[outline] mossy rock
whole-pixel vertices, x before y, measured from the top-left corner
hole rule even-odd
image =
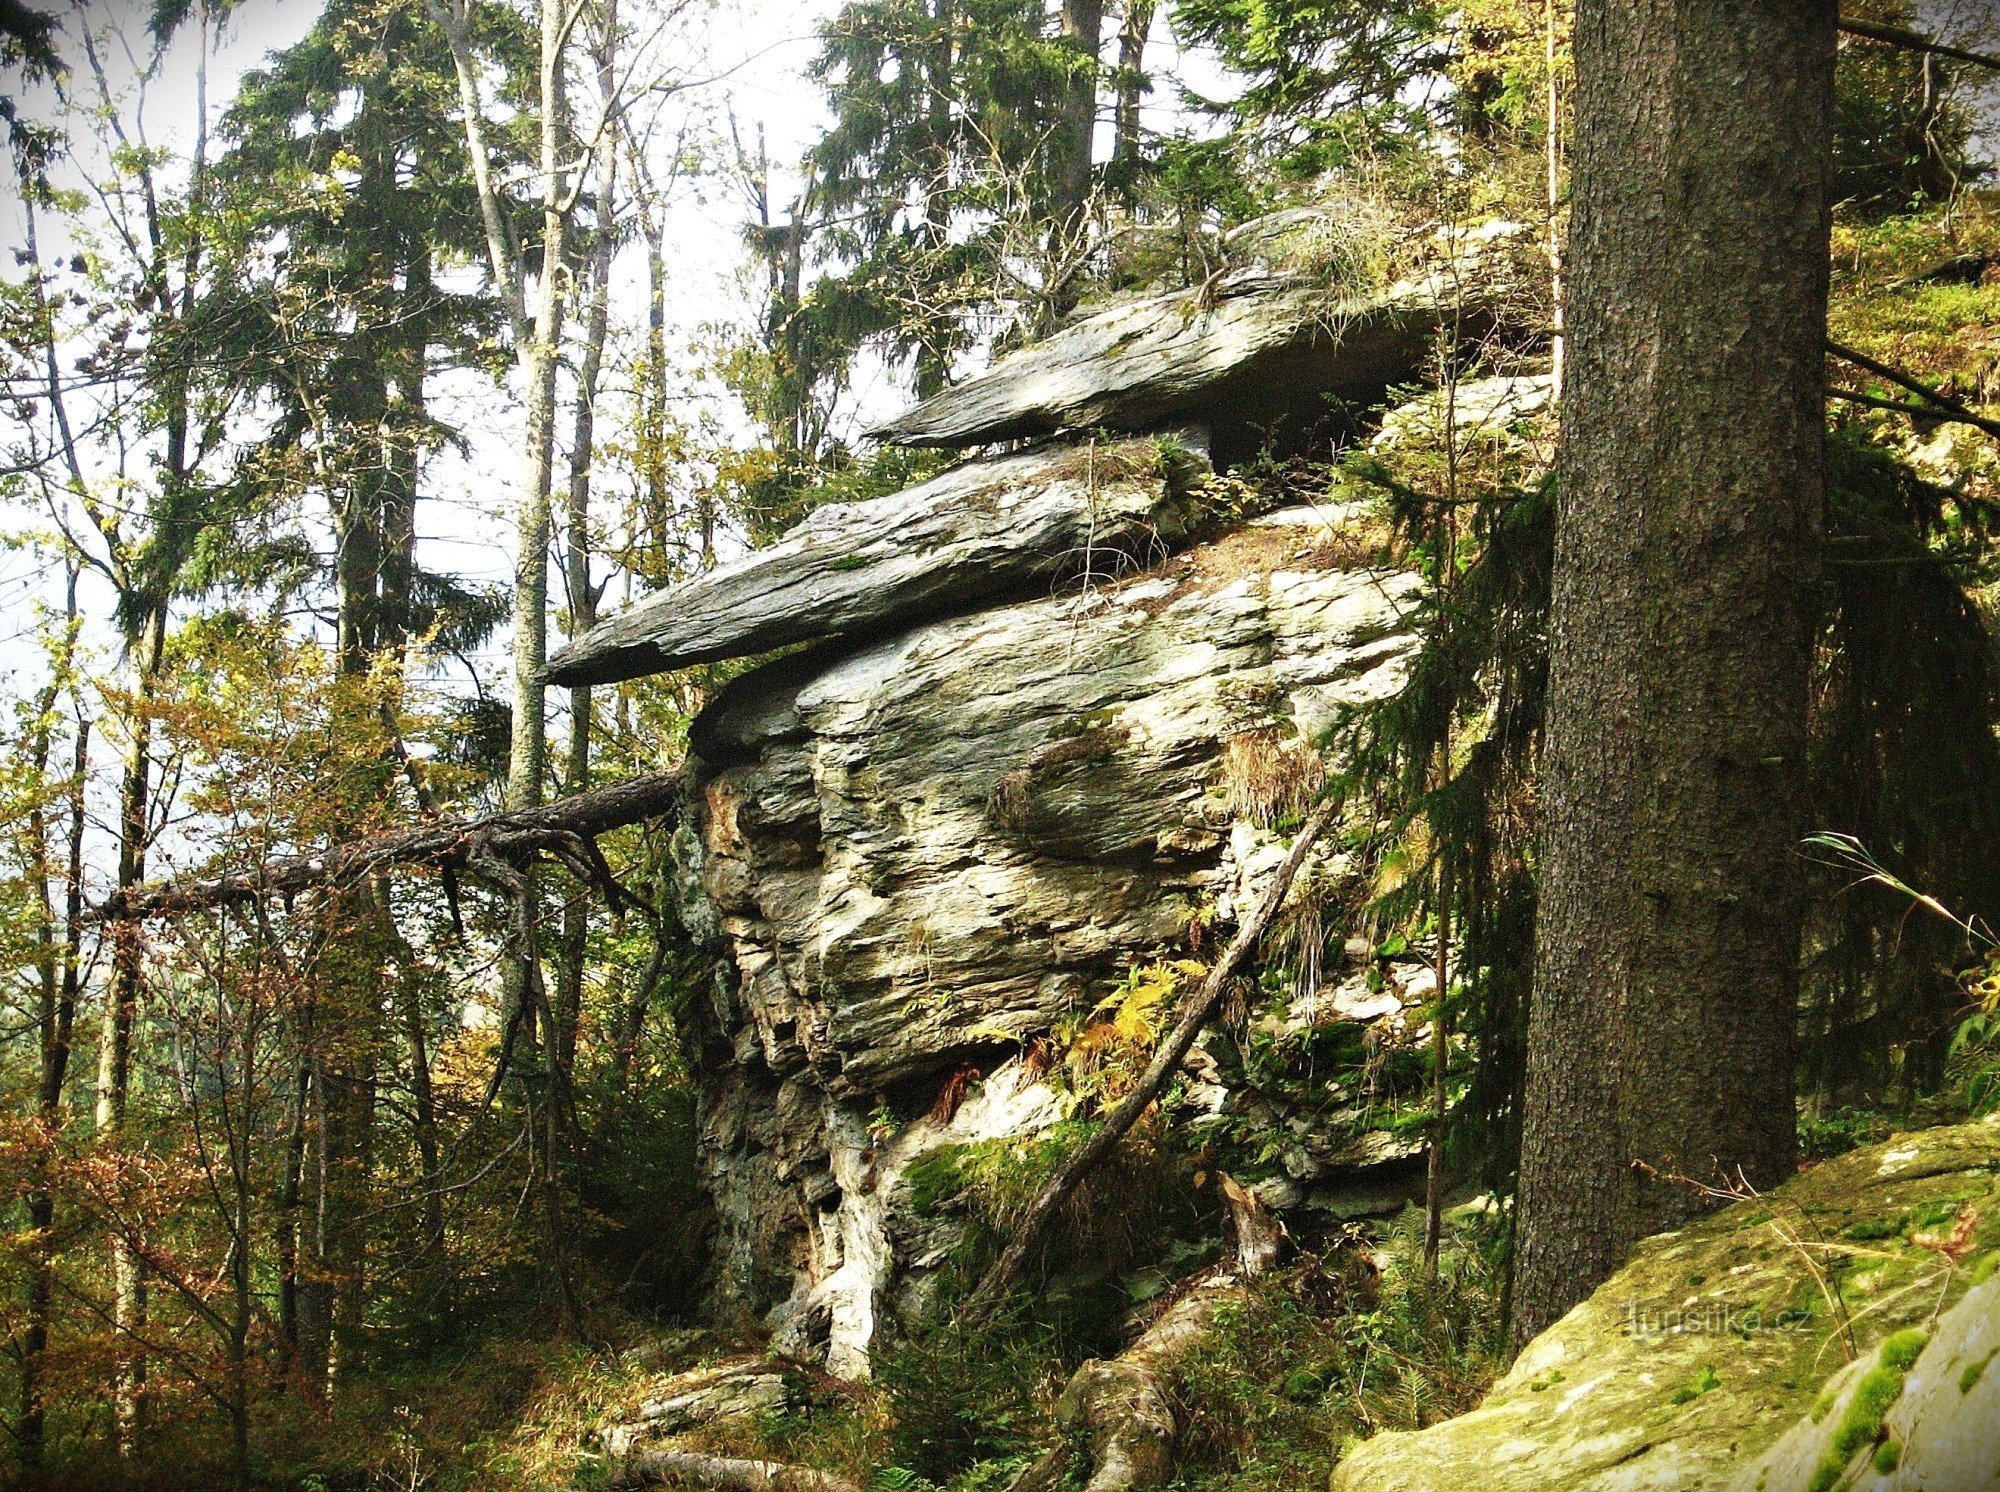
[[[1821,1396],[1824,1412],[1800,1420],[1766,1453],[1730,1479],[1730,1492],[1833,1492],[1887,1492],[1893,1488],[1926,1488],[1939,1492],[2000,1487],[2000,1376],[1986,1371],[2000,1354],[2000,1278],[1988,1276],[1939,1317],[1933,1329],[1909,1328],[1886,1339],[1872,1356],[1864,1356],[1838,1373]]]
[[[1848,1419],[1855,1395],[1888,1344],[1912,1388],[1926,1372],[1957,1394],[1960,1379],[1972,1377],[1968,1398],[2000,1391],[1970,1370],[1974,1339],[1929,1363],[1938,1342],[1911,1358],[1908,1335],[1985,1274],[1981,1256],[2000,1246],[2000,1120],[1899,1136],[1816,1166],[1771,1193],[1640,1244],[1630,1264],[1529,1346],[1477,1410],[1420,1432],[1382,1434],[1352,1450],[1333,1474],[1331,1492],[1571,1492],[1756,1487],[1761,1458],[1782,1440],[1812,1443],[1818,1451],[1765,1478],[1764,1492],[1803,1492]],[[1881,1423],[1847,1432],[1857,1486],[1901,1485],[1923,1442],[1896,1418],[1899,1394],[1882,1405]],[[1950,1234],[1953,1218],[1976,1215],[1966,1265],[1948,1270],[1940,1254],[1912,1240]],[[1827,1272],[1845,1308],[1829,1303],[1814,1275],[1814,1264]],[[1966,1298],[1977,1310],[1996,1281]],[[1903,1471],[1875,1469],[1877,1456]]]

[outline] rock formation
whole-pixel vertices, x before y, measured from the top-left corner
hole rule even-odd
[[[1389,285],[1342,289],[1256,265],[1220,274],[1208,284],[1108,308],[998,362],[987,374],[925,400],[874,433],[896,444],[957,447],[1079,429],[1146,430],[1192,421],[1217,431],[1231,448],[1266,437],[1281,418],[1317,420],[1335,400],[1366,408],[1425,364],[1440,326],[1454,320],[1466,337],[1493,323],[1520,276],[1508,255],[1526,240],[1519,225],[1494,220],[1465,232],[1426,255],[1420,271]]]
[[[1343,709],[1399,688],[1411,645],[1412,577],[1329,562],[1309,527],[1263,522],[1144,575],[1085,594],[1037,598],[924,625],[835,660],[777,664],[738,679],[711,708],[693,735],[701,797],[697,905],[728,945],[735,976],[719,985],[712,1017],[732,1052],[703,1134],[726,1243],[722,1294],[755,1310],[784,1299],[776,1320],[796,1337],[827,1332],[835,1371],[860,1371],[884,1288],[913,1310],[928,1261],[922,1232],[905,1238],[895,1193],[903,1167],[926,1147],[1025,1132],[1061,1116],[1056,1092],[1027,1078],[1019,1052],[1064,1014],[1088,1007],[1131,962],[1177,939],[1200,901],[1238,898],[1272,840],[1231,808],[1221,762],[1232,741],[1284,732],[1310,739]],[[927,1119],[941,1083],[970,1064],[986,1076],[947,1124]],[[896,1129],[888,1138],[872,1118],[886,1105]]]
[[[1419,375],[1443,312],[1488,316],[1507,275],[1468,280],[1467,265],[1501,263],[1518,230],[1502,224],[1456,245],[1461,258],[1336,305],[1323,285],[1254,267],[1212,285],[1102,312],[919,407],[885,433],[896,440],[958,446],[1104,425],[1129,433],[982,457],[894,496],[819,510],[783,539],[609,620],[553,661],[553,681],[586,682],[805,645],[753,668],[722,690],[690,728],[690,813],[676,840],[685,923],[717,954],[717,978],[689,1026],[701,1049],[702,1152],[719,1221],[711,1281],[719,1313],[770,1327],[776,1348],[861,1376],[884,1322],[919,1322],[929,1313],[960,1224],[912,1205],[910,1167],[937,1148],[1032,1135],[1066,1117],[1067,1094],[1047,1073],[1051,1028],[1092,1008],[1122,975],[1252,900],[1284,851],[1281,824],[1325,775],[1318,741],[1345,712],[1398,691],[1412,655],[1419,580],[1375,562],[1381,547],[1348,510],[1269,506],[1267,488],[1214,477],[1202,433],[1332,391],[1370,398]],[[1317,1101],[1308,1115],[1230,1079],[1197,1047],[1179,1100],[1194,1114],[1237,1116],[1282,1134],[1282,1159],[1255,1183],[1259,1198],[1279,1209],[1341,1217],[1401,1206],[1418,1182],[1417,1142],[1368,1128],[1362,1107]],[[1347,1028],[1356,1054],[1418,1024],[1430,970],[1372,961],[1365,943],[1348,969],[1310,965],[1296,1001],[1263,1017],[1278,1034]],[[1306,879],[1337,891],[1355,870],[1330,850]],[[1493,293],[1468,310],[1468,282]]]
[[[549,681],[560,684],[605,683],[718,659],[753,655],[802,642],[882,631],[934,614],[1044,587],[1102,577],[1180,548],[1213,513],[1188,500],[1189,483],[1206,469],[1203,435],[1189,431],[1159,438],[1056,448],[962,465],[918,486],[877,499],[821,507],[779,541],[606,620],[550,660]]]

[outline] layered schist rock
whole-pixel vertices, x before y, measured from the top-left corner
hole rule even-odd
[[[1333,401],[1362,406],[1377,402],[1389,387],[1416,378],[1434,352],[1438,328],[1452,321],[1469,337],[1492,325],[1521,284],[1515,255],[1525,236],[1519,225],[1495,220],[1438,240],[1420,271],[1384,287],[1332,289],[1321,279],[1254,265],[1226,272],[1209,284],[1112,306],[998,362],[982,374],[922,402],[874,432],[894,444],[955,447],[1083,429],[1144,430],[1197,421],[1230,441],[1241,431],[1267,432],[1283,418],[1317,419]]]
[[[1469,331],[1491,323],[1512,284],[1516,228],[1488,224],[1388,289],[1341,295],[1265,251],[1300,225],[1278,223],[1209,286],[1109,308],[918,408],[885,432],[895,441],[960,447],[1070,431],[1067,444],[981,457],[892,497],[821,509],[781,541],[608,621],[553,661],[551,682],[586,683],[795,647],[736,679],[692,725],[688,771],[692,809],[676,840],[685,921],[717,957],[710,996],[692,1016],[708,1183],[719,1218],[711,1279],[719,1313],[772,1328],[776,1348],[860,1376],[884,1324],[924,1318],[961,1224],[914,1205],[908,1168],[938,1146],[1029,1136],[1065,1117],[1066,1094],[1044,1075],[1048,1035],[1140,965],[1185,942],[1191,917],[1228,924],[1255,901],[1284,852],[1272,804],[1240,771],[1313,755],[1328,724],[1401,688],[1415,643],[1416,577],[1370,566],[1381,536],[1357,533],[1349,513],[1294,509],[1259,516],[1256,484],[1214,478],[1217,431],[1256,435],[1293,412],[1324,415],[1327,394],[1366,401],[1420,374],[1444,315]],[[1309,1102],[1231,1087],[1231,1064],[1198,1047],[1179,1087],[1186,1108],[1277,1139],[1280,1159],[1251,1178],[1269,1206],[1337,1218],[1398,1207],[1421,1181],[1414,1142],[1370,1129],[1373,1096],[1321,1079]],[[1343,1025],[1355,1051],[1418,1038],[1427,970],[1372,967],[1365,943],[1344,968],[1301,963],[1299,1000],[1260,1019],[1312,1045],[1302,1028]],[[1302,879],[1337,899],[1350,868],[1331,852]]]
[[[920,1312],[948,1242],[901,1201],[902,1173],[933,1145],[1031,1132],[1061,1116],[1058,1094],[1031,1079],[1016,1053],[1064,1014],[1089,1007],[1124,969],[1182,936],[1189,910],[1206,898],[1238,903],[1268,871],[1270,838],[1240,821],[1226,796],[1222,760],[1232,740],[1281,732],[1310,740],[1343,710],[1398,690],[1412,649],[1413,576],[1355,566],[1337,535],[1289,512],[1249,526],[1142,575],[1081,594],[1038,597],[918,625],[858,650],[784,660],[736,680],[696,725],[697,828],[684,847],[699,893],[690,909],[729,954],[713,1003],[704,1142],[721,1228],[717,1291],[724,1305],[769,1320],[785,1346],[818,1354],[837,1372],[861,1373],[878,1320]],[[946,1122],[927,1117],[941,1085],[983,1074]],[[1355,1155],[1356,1172],[1403,1157]],[[1339,1169],[1330,1151],[1314,1180]]]
[[[1208,471],[1203,434],[1183,430],[1152,439],[1086,443],[964,464],[920,485],[881,498],[820,507],[780,540],[607,619],[551,659],[547,678],[558,685],[597,684],[834,637],[864,637],[932,615],[1014,595],[1115,574],[1183,547],[1213,510],[1190,498],[1190,486]]]

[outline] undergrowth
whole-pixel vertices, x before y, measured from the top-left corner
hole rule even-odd
[[[1363,1246],[1358,1231],[1326,1254],[1253,1286],[1245,1303],[1219,1311],[1213,1339],[1179,1363],[1172,1385],[1185,1429],[1178,1448],[1180,1487],[1208,1492],[1281,1492],[1322,1483],[1344,1444],[1386,1430],[1420,1428],[1472,1408],[1504,1363],[1498,1254],[1493,1230],[1477,1215],[1459,1217],[1432,1277],[1421,1265],[1422,1218],[1412,1211],[1390,1228],[1378,1248]]]

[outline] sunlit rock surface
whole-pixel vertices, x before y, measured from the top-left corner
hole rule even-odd
[[[821,506],[783,538],[613,615],[556,654],[547,668],[550,682],[566,685],[602,683],[829,638],[875,633],[933,615],[1103,575],[1177,551],[1214,515],[1189,490],[1208,471],[1200,433],[1182,431],[1159,439],[1098,442],[971,462],[884,498]]]
[[[1917,1325],[1964,1294],[1963,1308],[1940,1319],[1887,1424],[1907,1448],[1908,1470],[1826,1487],[1927,1487],[1949,1492],[1995,1485],[1946,1468],[1968,1436],[1983,1445],[1970,1470],[1991,1466],[2000,1429],[1992,1387],[1959,1389],[1974,1358],[1996,1341],[1991,1287],[1964,1295],[1983,1253],[2000,1244],[2000,1121],[1909,1134],[1816,1166],[1765,1197],[1746,1200],[1682,1230],[1643,1241],[1629,1266],[1530,1344],[1477,1410],[1420,1432],[1382,1434],[1356,1447],[1333,1473],[1331,1492],[1601,1492],[1762,1487],[1763,1492],[1806,1492],[1846,1397],[1811,1411],[1848,1356],[1844,1319],[1860,1364],[1834,1380],[1839,1395],[1873,1364],[1885,1336]],[[1965,1218],[1962,1264],[1938,1250]]]
[[[1518,254],[1527,237],[1519,225],[1497,220],[1472,227],[1432,246],[1427,267],[1386,287],[1342,289],[1328,284],[1324,273],[1303,276],[1257,264],[1229,271],[1204,285],[1112,306],[998,362],[985,372],[918,404],[874,433],[897,444],[958,447],[1077,429],[1144,430],[1190,419],[1226,434],[1244,426],[1268,429],[1280,415],[1313,419],[1336,400],[1364,405],[1379,400],[1388,387],[1420,377],[1447,320],[1470,337],[1499,318],[1505,301],[1519,292]]]
[[[709,708],[692,733],[700,804],[683,856],[698,890],[688,910],[727,954],[707,1020],[704,1140],[721,1227],[715,1292],[724,1309],[767,1319],[787,1349],[820,1354],[836,1372],[859,1374],[882,1316],[920,1312],[947,1241],[898,1202],[903,1167],[934,1145],[1031,1131],[1060,1117],[1056,1095],[1026,1072],[1019,1053],[1065,1013],[1090,1006],[1131,963],[1180,938],[1198,901],[1251,898],[1275,861],[1273,836],[1244,822],[1224,780],[1223,754],[1239,738],[1316,737],[1345,709],[1400,689],[1413,645],[1414,576],[1356,566],[1351,546],[1317,523],[1281,520],[1248,526],[1140,576],[919,625],[853,653],[788,659],[740,678]],[[1312,1159],[1309,1181],[1408,1160],[1402,1152]],[[931,1116],[944,1083],[971,1084],[947,1121]]]

